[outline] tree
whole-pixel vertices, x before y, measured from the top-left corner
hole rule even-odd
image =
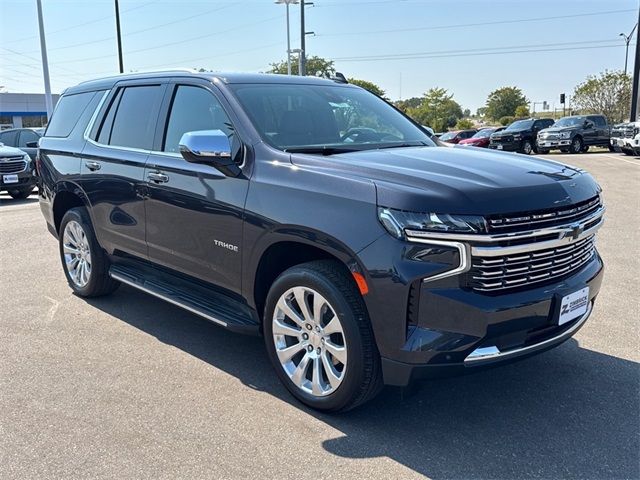
[[[486,116],[494,120],[497,120],[505,116],[516,116],[516,108],[520,106],[527,106],[529,102],[520,89],[516,87],[504,87],[493,91],[489,95],[486,102]]]
[[[306,59],[306,71],[308,76],[315,76],[319,74],[322,76],[333,76],[335,73],[334,62],[317,56],[311,56]],[[270,64],[271,68],[267,73],[282,74],[287,74],[287,61],[285,60],[273,63]],[[293,55],[291,62],[291,71],[292,75],[298,75],[299,67],[298,58]]]
[[[530,114],[529,108],[525,105],[519,105],[515,110],[515,117],[520,118],[527,118],[531,115]]]
[[[347,79],[350,84],[353,84],[363,88],[380,97],[385,98],[386,92],[377,85],[372,82],[365,80],[351,78]]]
[[[474,123],[470,121],[471,120],[465,118],[461,118],[456,123],[454,128],[458,130],[465,130],[472,129],[475,127]]]
[[[486,114],[486,107],[479,107],[476,111],[476,115],[479,117],[484,117]]]
[[[468,108],[463,111],[463,117],[467,118],[472,116],[471,113],[470,108],[469,110]]]
[[[453,95],[448,93],[446,89],[442,88],[431,88],[424,96],[420,105],[415,108],[409,108],[406,113],[419,123],[432,127],[436,131],[443,131],[455,125],[458,119],[462,117],[462,110],[460,105],[453,99]]]
[[[574,108],[578,108],[583,113],[597,113],[604,114],[608,119],[612,123],[624,121],[629,115],[629,108],[631,101],[632,80],[630,76],[625,74],[621,71],[606,71],[596,76],[590,76],[582,83],[575,88],[572,101]]]
[[[425,97],[414,97],[404,100],[397,100],[394,104],[398,109],[406,113],[409,109],[413,109],[418,108],[422,103]]]

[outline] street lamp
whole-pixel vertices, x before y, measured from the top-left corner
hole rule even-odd
[[[290,31],[289,8],[290,4],[298,4],[300,0],[276,0],[275,3],[278,4],[286,4],[286,13],[287,35],[287,74],[291,76],[291,56],[290,35]]]
[[[632,38],[632,36],[635,30],[638,26],[638,22],[636,24],[628,35],[624,34],[625,33],[620,33],[619,36],[622,36],[625,42],[626,46],[625,59],[624,73],[626,76],[627,70],[628,58],[628,54],[629,44]]]

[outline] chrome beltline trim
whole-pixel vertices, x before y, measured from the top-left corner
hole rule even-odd
[[[470,234],[445,233],[414,230],[404,230],[409,241],[416,241],[417,238],[424,238],[437,239],[449,241],[463,241],[485,243],[494,243],[503,241],[530,238],[547,235],[571,233],[577,225],[583,226],[598,219],[602,218],[606,210],[605,206],[602,206],[592,214],[580,220],[563,225],[544,228],[522,232],[504,233],[490,235]]]
[[[448,270],[432,276],[427,277],[422,279],[423,282],[429,282],[456,275],[463,273],[469,270],[471,266],[470,255],[469,257],[468,246],[463,243],[451,241],[433,240],[431,239],[422,238],[418,239],[410,239],[413,242],[430,245],[439,245],[457,249],[459,253],[460,259],[459,265]]]
[[[583,316],[578,319],[574,325],[564,332],[556,336],[530,346],[518,348],[502,352],[498,348],[494,346],[478,348],[469,354],[464,361],[465,366],[474,365],[479,365],[485,363],[491,363],[494,361],[506,359],[526,354],[537,350],[546,346],[570,337],[576,331],[584,324],[592,312],[593,306],[593,301],[589,301],[587,310]]]
[[[110,272],[110,276],[114,279],[156,297],[168,302],[206,319],[216,324],[227,327],[227,323],[196,309],[190,307],[150,289],[138,284],[119,274]]]

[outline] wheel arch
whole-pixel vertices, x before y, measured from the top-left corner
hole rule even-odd
[[[87,207],[91,219],[90,204],[86,195],[82,189],[76,184],[69,182],[61,182],[56,185],[52,208],[54,227],[56,232],[59,233],[60,226],[62,219],[67,211],[72,208],[79,207]]]

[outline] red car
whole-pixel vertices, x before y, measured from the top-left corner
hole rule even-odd
[[[469,139],[478,132],[476,131],[478,130],[472,129],[471,130],[467,130],[451,131],[447,132],[440,136],[440,140],[448,143],[457,144],[466,139]]]
[[[505,127],[499,127],[495,128],[484,128],[478,131],[476,134],[469,138],[458,141],[460,145],[474,146],[477,147],[487,148],[490,142],[490,135],[493,133],[498,132],[505,129]]]

